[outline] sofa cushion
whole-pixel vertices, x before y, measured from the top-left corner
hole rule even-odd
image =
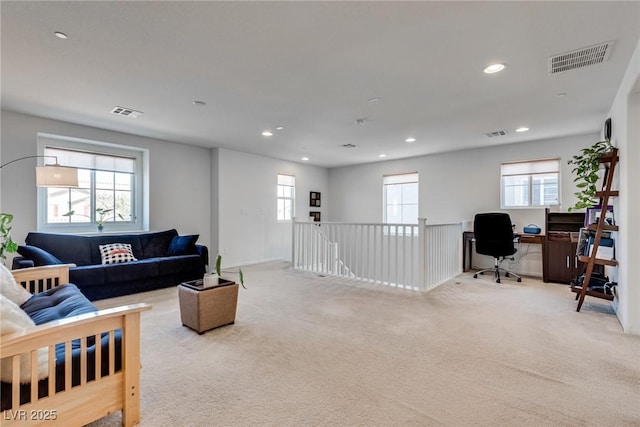
[[[133,261],[137,261],[133,254],[130,244],[118,243],[110,243],[112,244],[99,245],[101,256],[101,264],[111,264],[127,262]]]
[[[100,265],[85,265],[69,269],[69,282],[76,284],[83,284],[82,287],[86,287],[101,286],[105,284],[105,269],[103,265],[99,264]]]
[[[0,294],[0,317],[3,319],[0,323],[0,336],[18,332],[23,332],[35,326],[34,322],[25,311],[4,295]],[[31,354],[23,354],[20,358],[20,383],[28,383],[31,379]],[[37,351],[38,363],[38,378],[42,379],[48,376],[48,348],[42,348]],[[11,358],[2,359],[0,369],[1,373],[0,377],[3,382],[12,382],[13,366],[13,362]]]
[[[97,311],[96,307],[84,296],[74,284],[69,283],[33,295],[30,299],[23,304],[21,308],[33,321],[37,326],[48,322],[86,313],[91,313]]]
[[[169,246],[167,253],[167,255],[171,256],[180,255],[188,255],[197,253],[196,248],[196,243],[200,235],[185,235],[183,236],[174,236]]]
[[[154,260],[149,260],[145,259],[132,262],[126,263],[104,265],[105,279],[106,286],[117,286],[121,283],[145,279],[151,279],[157,277],[159,274],[159,268],[158,263]]]
[[[50,265],[63,264],[63,262],[59,259],[45,250],[35,246],[27,245],[20,245],[17,250],[20,255],[24,257],[33,261],[35,266],[43,266]]]
[[[33,296],[27,290],[16,282],[14,277],[10,270],[0,262],[0,293],[15,304],[19,306]]]
[[[174,229],[159,232],[147,233],[140,235],[140,239],[142,247],[143,254],[142,258],[153,258],[166,256],[170,245],[174,237],[178,235],[177,231]]]
[[[157,258],[159,269],[159,274],[163,276],[174,275],[189,271],[197,271],[202,266],[202,262],[199,255],[180,255],[177,256]]]
[[[25,244],[38,247],[53,255],[64,263],[72,263],[78,265],[88,265],[93,264],[92,255],[90,249],[90,237],[86,236],[33,232],[29,232],[25,240]]]

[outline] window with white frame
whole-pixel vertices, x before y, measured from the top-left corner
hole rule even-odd
[[[143,229],[143,200],[145,196],[143,182],[143,157],[146,151],[107,144],[101,144],[49,136],[39,136],[39,145],[43,156],[56,156],[59,164],[78,168],[78,188],[41,188],[38,193],[38,229],[42,231],[75,232],[96,232],[98,224],[103,223],[108,231],[131,231]]]
[[[560,204],[559,186],[560,174],[560,159],[545,159],[529,161],[504,163],[501,166],[501,208],[510,208],[542,207]]]
[[[277,220],[282,221],[288,221],[292,219],[294,215],[295,187],[295,176],[281,174],[277,174]]]
[[[418,173],[406,173],[408,174],[388,175],[383,177],[383,202],[384,206],[383,219],[384,223],[409,224],[418,224]]]

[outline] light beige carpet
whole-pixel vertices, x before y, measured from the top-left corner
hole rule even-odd
[[[142,318],[142,426],[513,426],[640,426],[640,337],[624,335],[608,302],[588,297],[580,313],[567,286],[526,278],[520,283],[505,279],[498,285],[489,277],[473,279],[470,272],[425,294],[379,288],[291,271],[286,263],[275,262],[243,268],[248,290],[240,289],[236,324],[199,335],[180,324],[176,287],[98,302],[100,308],[141,301],[154,305]],[[120,425],[119,412],[97,421],[94,426]]]

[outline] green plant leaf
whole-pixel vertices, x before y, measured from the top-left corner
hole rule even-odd
[[[239,281],[241,285],[244,289],[247,289],[244,284],[244,275],[242,270],[240,267],[239,272]]]

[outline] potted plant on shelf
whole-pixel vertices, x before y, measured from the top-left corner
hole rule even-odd
[[[594,207],[598,202],[596,197],[597,187],[597,183],[599,179],[600,159],[602,157],[611,151],[613,147],[609,140],[603,140],[596,143],[589,147],[582,149],[580,155],[574,155],[567,163],[575,166],[572,171],[575,175],[574,181],[579,191],[575,193],[578,199],[575,205],[567,210],[571,211]]]
[[[10,234],[12,228],[11,223],[13,219],[13,215],[6,213],[0,213],[0,262],[4,265],[6,265],[6,253],[14,253],[18,250],[18,245],[12,239]]]

